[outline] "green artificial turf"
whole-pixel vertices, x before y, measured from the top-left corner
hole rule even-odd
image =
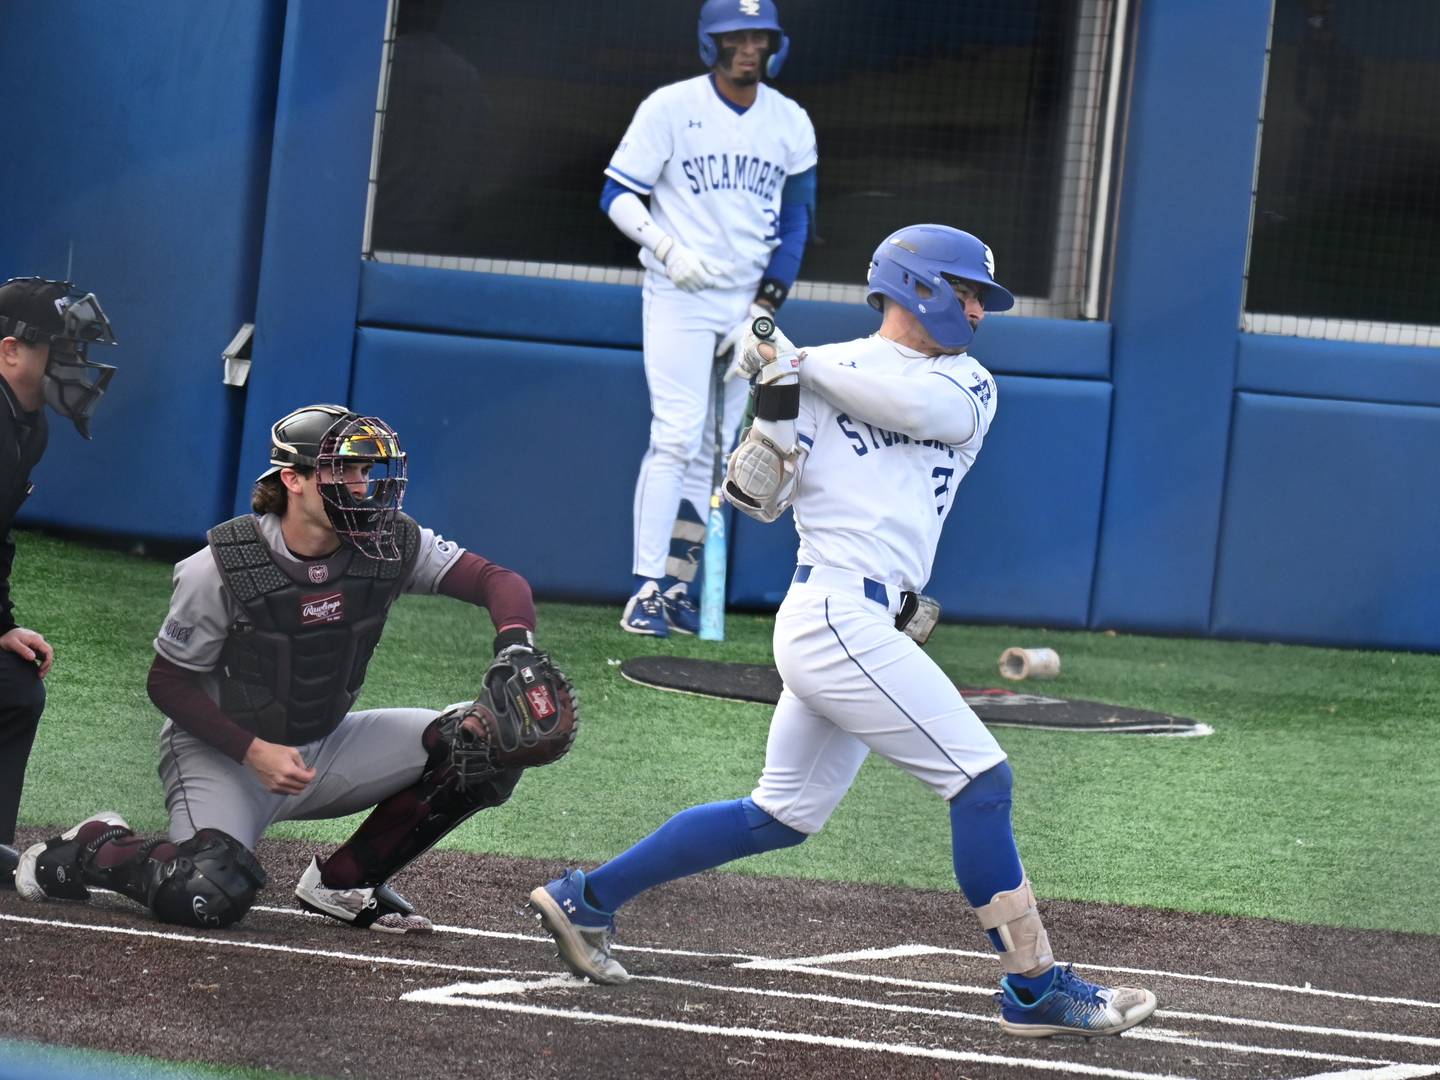
[[[1440,933],[1440,747],[1440,656],[945,624],[927,650],[957,682],[995,686],[997,657],[1008,645],[1050,646],[1062,655],[1062,676],[1037,686],[1047,694],[1152,709],[1199,720],[1216,728],[1208,738],[1175,738],[995,729],[1016,770],[1015,829],[1028,871],[1041,897],[1113,902],[1331,924]],[[541,604],[538,638],[579,687],[583,719],[577,744],[563,761],[527,775],[508,805],[473,817],[443,845],[589,865],[616,853],[687,805],[748,794],[761,767],[769,708],[655,691],[626,682],[617,673],[622,658],[659,652],[745,662],[769,662],[770,617],[730,614],[725,643],[637,637],[618,630],[619,606]],[[154,761],[160,717],[145,697],[144,680],[169,594],[169,564],[21,532],[12,589],[22,622],[46,634],[59,654],[21,808],[23,823],[68,826],[97,809],[116,808],[141,830],[162,830],[166,818]],[[825,830],[805,844],[733,865],[737,871],[953,889],[947,809],[913,779],[873,757]],[[484,612],[441,597],[407,597],[397,604],[360,704],[441,706],[474,696],[493,631]],[[272,834],[334,843],[359,820],[279,824]]]

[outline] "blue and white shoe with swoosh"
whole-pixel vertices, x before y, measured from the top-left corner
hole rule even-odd
[[[1023,1002],[1007,977],[1001,980],[1001,991],[995,995],[1001,1007],[1001,1026],[1009,1034],[1025,1037],[1076,1036],[1085,1038],[1116,1035],[1138,1024],[1150,1016],[1158,1006],[1156,996],[1147,989],[1124,987],[1107,988],[1084,980],[1068,966],[1057,966],[1049,990],[1031,1003]]]

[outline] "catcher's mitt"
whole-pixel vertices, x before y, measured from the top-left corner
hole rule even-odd
[[[451,744],[451,758],[462,790],[493,775],[496,771],[545,765],[565,755],[574,740],[579,717],[576,692],[567,677],[551,664],[548,655],[518,646],[502,651],[484,675],[482,690],[473,703],[453,707],[441,717],[442,732]]]

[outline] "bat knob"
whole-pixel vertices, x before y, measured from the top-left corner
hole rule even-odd
[[[776,328],[774,320],[768,316],[759,316],[752,323],[752,332],[757,338],[768,341],[772,339]]]

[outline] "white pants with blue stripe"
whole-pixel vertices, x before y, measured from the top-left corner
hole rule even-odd
[[[751,797],[756,804],[784,824],[807,834],[818,832],[848,790],[868,752],[874,751],[910,773],[948,801],[975,776],[1006,759],[1006,754],[964,700],[956,686],[913,640],[893,626],[900,599],[897,589],[888,588],[886,607],[865,596],[861,575],[818,568],[808,581],[792,585],[776,617],[773,654],[785,686],[770,725],[764,771]]]

